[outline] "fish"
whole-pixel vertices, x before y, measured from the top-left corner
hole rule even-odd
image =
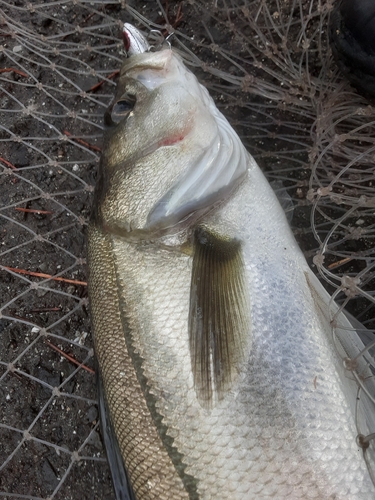
[[[104,439],[113,474],[117,499],[276,499],[363,500],[375,499],[375,487],[364,457],[370,444],[375,415],[372,399],[359,392],[356,374],[373,383],[373,362],[349,317],[336,306],[308,265],[292,233],[279,201],[258,165],[222,113],[177,52],[167,44],[153,49],[137,29],[128,24],[124,30],[128,56],[121,68],[115,96],[104,117],[103,148],[88,235],[89,293],[95,351],[100,373],[99,386]]]

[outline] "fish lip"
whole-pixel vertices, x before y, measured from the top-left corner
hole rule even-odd
[[[123,28],[123,40],[125,49],[129,58],[137,54],[143,53],[149,51],[151,47],[143,33],[139,30],[129,23],[124,23]]]

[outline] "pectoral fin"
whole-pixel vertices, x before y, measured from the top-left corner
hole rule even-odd
[[[218,400],[223,399],[236,380],[250,344],[250,328],[248,302],[241,245],[239,240],[226,238],[201,227],[195,230],[193,245],[194,249],[190,298],[189,325],[189,337],[192,368],[196,393],[200,404],[205,408],[212,408]]]

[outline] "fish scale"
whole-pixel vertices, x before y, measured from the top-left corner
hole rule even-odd
[[[127,350],[120,313],[119,297],[113,285],[116,280],[116,273],[113,261],[110,256],[113,250],[110,238],[94,228],[90,228],[89,240],[94,244],[89,246],[88,259],[101,264],[94,270],[90,270],[90,278],[89,291],[91,299],[91,311],[96,327],[104,330],[108,333],[103,336],[98,335],[95,339],[96,351],[103,353],[101,368],[107,401],[113,411],[111,416],[121,451],[127,456],[126,465],[132,478],[132,485],[137,497],[153,499],[170,498],[163,496],[167,493],[177,499],[189,498],[167,455],[150,417],[147,419],[148,409],[138,382],[135,371]],[[102,303],[106,303],[106,315],[102,313]],[[123,412],[124,403],[128,413]]]

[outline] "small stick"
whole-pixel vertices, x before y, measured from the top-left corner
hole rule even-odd
[[[181,22],[183,17],[182,8],[182,3],[184,2],[180,2],[175,19],[170,25],[175,29],[179,26]],[[168,10],[169,8],[168,1],[165,2],[166,6],[166,12],[168,18],[169,16]],[[165,38],[168,34],[168,32],[165,28],[162,32],[162,33]]]
[[[64,278],[60,277],[53,277],[52,275],[43,273],[29,271],[21,269],[9,267],[10,266],[2,266],[6,269],[17,273],[43,278],[51,279],[56,281],[60,281],[64,282],[78,285],[87,286],[87,282],[69,279]]]
[[[62,310],[61,307],[47,307],[45,308],[40,308],[29,310],[28,313],[35,313],[52,312],[58,312]]]
[[[23,317],[16,314],[11,314],[8,316],[14,319],[17,319],[23,321],[27,321],[25,322],[30,321],[25,317]]]
[[[63,132],[66,136],[70,137],[74,140],[88,148],[93,150],[96,151],[101,152],[101,148],[98,147],[94,145],[92,145],[84,141],[83,140],[72,136],[72,134],[66,130],[63,131]]]
[[[9,372],[11,376],[14,376],[20,380],[22,380],[24,383],[24,379],[21,376],[21,375],[16,372],[12,371]],[[27,378],[28,382],[31,382],[28,380]]]
[[[54,212],[44,210],[32,209],[23,208],[19,207],[14,208],[18,211],[23,212],[29,213],[44,214],[51,214]]]
[[[328,269],[333,269],[342,265],[350,261],[352,259],[349,257],[333,263],[332,262],[329,266],[328,264]]]
[[[14,170],[18,170],[13,164],[1,157],[0,156],[0,161],[2,161],[4,163],[10,168]]]
[[[92,18],[95,14],[95,12],[93,12],[87,16],[80,24],[81,25],[85,24],[86,22]]]
[[[91,87],[88,91],[89,92],[94,92],[103,85],[106,81],[107,80],[103,80],[99,82]],[[107,77],[109,79],[113,78],[115,76],[119,73],[119,70],[116,70]]]
[[[45,343],[64,357],[73,363],[81,367],[87,371],[92,374],[95,374],[95,371],[83,364],[78,361],[73,357],[69,355],[52,343],[47,339],[45,339]]]
[[[181,21],[183,17],[182,10],[182,1],[179,5],[178,9],[174,23],[174,26],[172,27],[177,28],[179,26],[180,22]]]
[[[9,67],[11,68],[6,68],[0,69],[0,73],[9,72],[13,72],[20,75],[21,76],[28,78],[28,75],[21,71],[15,68],[13,68]]]

